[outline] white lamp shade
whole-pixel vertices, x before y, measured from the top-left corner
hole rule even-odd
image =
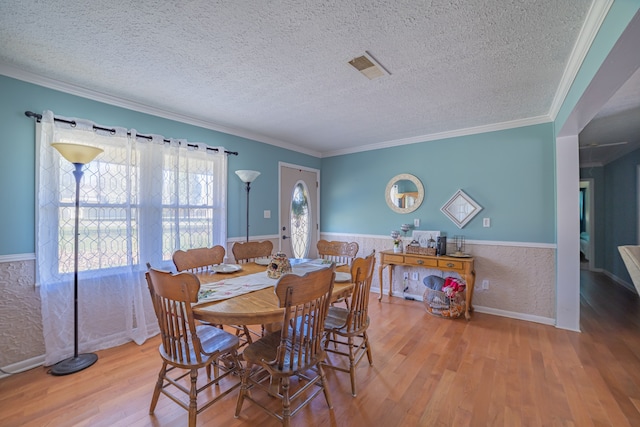
[[[78,144],[66,143],[52,143],[51,146],[55,148],[65,159],[74,164],[86,164],[91,162],[98,155],[105,150],[96,147]]]
[[[237,170],[235,172],[243,182],[247,183],[251,183],[252,182],[260,175],[260,172],[251,170]]]

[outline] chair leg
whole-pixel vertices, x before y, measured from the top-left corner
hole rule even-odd
[[[355,363],[354,342],[353,337],[349,335],[348,339],[349,357],[349,367],[352,395],[354,398],[356,395],[356,385],[355,370],[356,366]]]
[[[282,404],[283,411],[282,414],[282,422],[284,427],[290,427],[291,411],[291,405],[289,393],[290,383],[290,377],[283,377],[281,380]]]
[[[336,332],[325,332],[324,349],[327,350],[330,342],[334,342],[334,349],[336,349],[337,351],[338,346],[337,337],[335,333]]]
[[[191,385],[189,395],[190,400],[189,405],[189,427],[195,427],[196,423],[197,411],[197,385],[198,369],[191,369],[190,374]]]
[[[332,409],[333,407],[329,391],[329,387],[324,370],[321,363],[316,364],[320,375],[322,387],[323,387],[323,392],[329,409]]]
[[[158,376],[158,379],[153,393],[152,400],[150,406],[149,414],[153,414],[158,401],[161,390],[163,385],[166,372],[167,363],[163,361],[163,364]]]
[[[363,335],[364,345],[366,346],[366,350],[368,359],[370,365],[373,365],[372,355],[370,345],[368,338],[367,332],[365,331],[364,330]]]
[[[244,400],[246,394],[248,390],[248,379],[251,372],[252,366],[251,364],[247,363],[241,376],[241,387],[238,396],[234,417],[239,419],[239,417]]]

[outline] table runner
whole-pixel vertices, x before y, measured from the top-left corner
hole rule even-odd
[[[268,278],[266,270],[261,272],[247,275],[234,277],[213,282],[201,282],[201,286],[198,297],[198,304],[207,302],[218,301],[234,297],[266,288],[275,286],[279,279]],[[309,272],[328,267],[327,263],[317,262],[323,260],[313,260],[313,261],[297,264],[292,267],[293,274],[303,275]]]

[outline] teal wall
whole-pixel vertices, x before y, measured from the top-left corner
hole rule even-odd
[[[554,138],[552,124],[540,125],[421,143],[327,158],[322,160],[321,197],[323,203],[321,213],[321,230],[325,232],[389,235],[391,230],[399,230],[401,223],[412,223],[415,217],[422,221],[419,229],[445,231],[448,235],[463,234],[468,239],[555,243],[554,166]],[[399,173],[409,173],[419,177],[425,188],[424,203],[412,214],[400,214],[392,211],[386,204],[384,191],[389,180]],[[439,210],[459,188],[483,207],[482,211],[461,230]],[[491,227],[484,228],[481,221],[485,217],[491,218]]]
[[[594,230],[595,268],[603,269],[632,284],[631,279],[618,251],[618,246],[625,245],[638,245],[638,194],[637,172],[640,165],[640,150],[637,150],[603,167],[593,168],[584,168],[580,170],[581,179],[590,178],[594,180]]]
[[[153,133],[172,138],[182,138],[195,142],[202,142],[215,146],[220,145],[231,151],[239,151],[239,156],[229,156],[228,171],[228,234],[230,238],[245,236],[246,198],[244,186],[233,172],[238,169],[254,169],[262,173],[251,186],[251,235],[270,235],[278,233],[278,217],[272,214],[270,219],[263,219],[263,210],[270,210],[274,213],[278,212],[278,162],[282,161],[312,168],[320,169],[320,159],[277,147],[207,129],[137,112],[49,89],[0,75],[0,171],[0,255],[34,253],[35,195],[35,122],[23,114],[28,110],[38,113],[48,109],[60,116],[85,118],[106,126],[110,125],[136,129],[140,134]]]
[[[604,169],[605,190],[604,197],[605,214],[604,229],[605,238],[604,243],[604,268],[631,284],[631,279],[617,248],[622,245],[638,245],[638,188],[637,183],[638,175],[637,171],[640,164],[640,150],[637,150],[619,159],[606,165]]]

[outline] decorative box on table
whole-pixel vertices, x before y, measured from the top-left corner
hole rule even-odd
[[[428,247],[423,247],[418,244],[413,244],[413,241],[411,244],[407,245],[406,249],[406,253],[411,254],[415,254],[426,255],[435,256],[436,254],[436,248]]]

